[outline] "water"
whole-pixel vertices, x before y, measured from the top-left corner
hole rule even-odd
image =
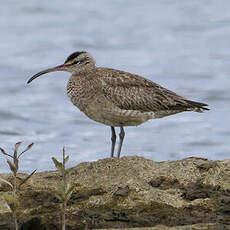
[[[150,121],[138,127],[126,127],[126,136],[123,148],[123,155],[140,155],[158,161],[179,159],[190,156],[205,157],[211,159],[224,159],[229,158],[230,147],[229,140],[230,132],[229,128],[230,72],[230,17],[229,10],[230,4],[229,0],[215,1],[176,1],[169,0],[141,2],[137,0],[115,1],[100,0],[96,1],[77,1],[73,0],[65,1],[58,0],[54,1],[24,0],[19,3],[15,0],[1,1],[0,16],[0,71],[1,82],[0,87],[0,146],[11,152],[14,144],[18,141],[24,140],[24,146],[35,141],[35,147],[22,158],[21,171],[29,172],[36,168],[40,171],[52,169],[51,157],[54,156],[60,159],[62,146],[66,145],[66,150],[71,159],[70,166],[85,161],[91,161],[108,157],[110,152],[110,128],[89,120],[76,108],[72,105],[65,93],[66,84],[69,77],[69,73],[52,73],[44,76],[27,86],[26,81],[33,74],[45,68],[61,64],[70,53],[77,50],[87,50],[96,58],[97,65],[121,69],[144,76],[190,99],[208,103],[212,111],[201,114],[189,112],[179,114],[161,119]],[[8,170],[4,157],[0,157],[0,173]]]

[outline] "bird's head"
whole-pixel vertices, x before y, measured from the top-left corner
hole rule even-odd
[[[29,83],[40,76],[47,73],[57,71],[65,71],[69,72],[73,74],[78,74],[93,70],[95,67],[95,61],[93,57],[87,52],[83,51],[77,52],[75,52],[70,55],[69,56],[64,63],[64,64],[56,66],[56,67],[49,68],[45,70],[39,72],[31,77],[27,82],[27,84]]]

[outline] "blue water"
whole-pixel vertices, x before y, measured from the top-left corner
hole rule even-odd
[[[158,161],[180,159],[191,156],[204,157],[210,159],[224,159],[229,158],[230,150],[229,107],[230,93],[230,1],[195,1],[164,0],[160,1],[116,0],[111,1],[101,0],[95,1],[71,0],[67,1],[55,0],[51,1],[27,0],[21,1],[12,0],[1,2],[0,15],[0,80],[0,146],[4,148],[11,154],[14,144],[18,141],[24,140],[24,147],[34,141],[34,148],[23,156],[21,164],[21,171],[28,172],[36,168],[40,171],[54,169],[50,158],[54,156],[60,159],[63,144],[71,160],[69,166],[85,161],[91,161],[107,157],[110,153],[110,128],[90,120],[75,107],[71,103],[67,97],[65,91],[67,81],[70,75],[66,73],[53,73],[46,75],[35,81],[30,85],[25,85],[28,78],[40,70],[62,63],[69,54],[78,50],[85,50],[91,53],[95,58],[98,66],[103,66],[115,68],[142,75],[190,99],[208,103],[212,110],[202,114],[190,112],[183,113],[157,120],[152,120],[138,127],[126,127],[126,135],[122,155],[138,155]],[[4,155],[0,155],[0,173],[8,170]]]

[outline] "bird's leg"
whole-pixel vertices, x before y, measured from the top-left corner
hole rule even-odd
[[[123,141],[125,134],[123,126],[120,126],[120,131],[119,135],[120,139],[118,153],[117,157],[119,158],[120,156],[122,146],[123,142]]]
[[[111,158],[114,157],[114,152],[116,140],[116,134],[115,129],[112,125],[111,127],[112,134],[111,139],[112,143],[111,150]]]

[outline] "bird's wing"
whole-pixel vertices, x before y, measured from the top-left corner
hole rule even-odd
[[[113,102],[117,106],[122,109],[129,110],[137,110],[145,112],[152,111],[154,112],[164,110],[172,110],[181,111],[190,110],[201,111],[206,108],[202,107],[207,105],[202,103],[190,101],[163,87],[149,80],[138,75],[131,74],[123,71],[115,70],[111,69],[107,69],[106,74],[101,78],[102,82],[102,90],[104,95],[108,100]]]

